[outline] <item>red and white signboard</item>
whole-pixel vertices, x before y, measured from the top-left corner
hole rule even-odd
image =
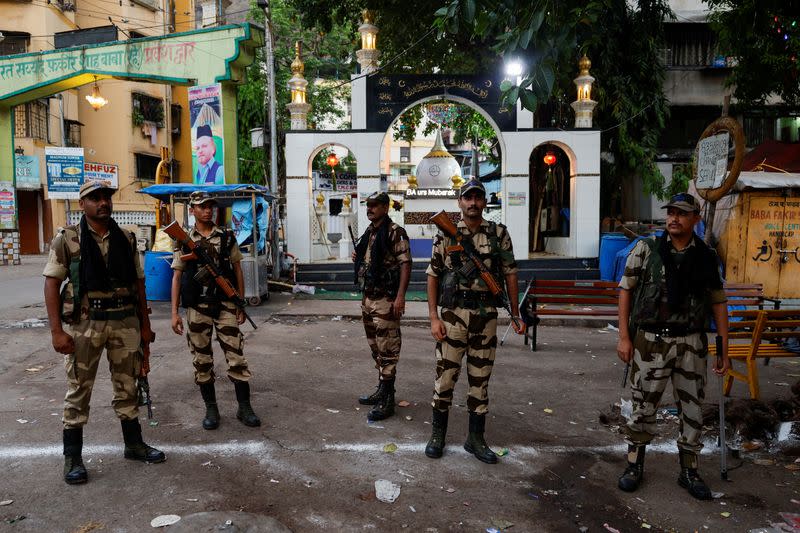
[[[103,180],[110,181],[113,188],[117,189],[119,188],[118,165],[101,163],[94,163],[84,162],[84,181],[91,180]]]

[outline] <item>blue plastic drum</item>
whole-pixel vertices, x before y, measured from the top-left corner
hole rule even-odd
[[[171,298],[171,284],[173,272],[171,268],[171,264],[173,255],[171,252],[159,252],[145,251],[144,269],[145,273],[146,297],[148,301],[169,301]]]
[[[614,281],[615,262],[616,254],[628,245],[629,240],[624,234],[616,233],[606,233],[601,236],[599,264],[601,281]]]

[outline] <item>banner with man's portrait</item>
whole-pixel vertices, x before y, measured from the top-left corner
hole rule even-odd
[[[221,84],[216,84],[190,87],[188,91],[188,100],[191,130],[192,152],[192,165],[193,183],[206,185],[225,184],[223,132]]]

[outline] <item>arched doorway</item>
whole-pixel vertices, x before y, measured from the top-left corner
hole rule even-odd
[[[308,164],[311,181],[313,203],[311,210],[313,214],[311,227],[312,257],[317,260],[349,258],[352,250],[352,235],[358,235],[358,219],[356,213],[358,202],[358,189],[357,180],[358,172],[357,161],[353,152],[345,145],[338,143],[330,143],[314,148],[309,157]]]
[[[529,192],[531,200],[529,207],[531,230],[529,234],[529,252],[533,253],[553,250],[553,246],[548,246],[549,239],[568,239],[570,235],[570,220],[572,212],[572,196],[571,183],[572,167],[568,153],[556,143],[548,142],[536,146],[531,153],[529,161]]]
[[[446,198],[438,195],[426,197],[407,193],[410,185],[423,190],[434,186],[439,194],[458,186],[475,175],[484,183],[488,194],[493,200],[484,212],[484,217],[499,223],[503,221],[502,202],[502,160],[504,152],[502,134],[492,117],[478,105],[468,99],[446,95],[438,95],[419,99],[405,108],[390,124],[384,136],[380,152],[381,185],[389,194],[392,201],[390,216],[393,221],[404,226],[409,235],[413,257],[429,259],[433,235],[437,229],[427,222],[435,212],[443,209],[449,212],[458,212],[454,196]],[[439,142],[437,136],[441,136],[441,146],[452,158],[444,165],[449,169],[454,167],[458,175],[449,170],[446,176],[440,175],[433,185],[424,183],[424,178],[416,175],[419,163],[432,153],[442,151],[434,145]]]

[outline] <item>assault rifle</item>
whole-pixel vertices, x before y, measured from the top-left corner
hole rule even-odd
[[[138,395],[138,406],[147,406],[147,417],[149,421],[153,418],[152,405],[148,376],[150,369],[149,363],[150,351],[150,343],[155,342],[155,332],[151,331],[151,335],[149,339],[140,341],[139,353],[141,357],[141,366],[139,374],[136,379],[136,383]],[[152,311],[148,306],[147,312],[149,315]]]
[[[476,271],[494,296],[500,301],[502,306],[507,310],[517,330],[521,327],[518,318],[513,315],[508,296],[478,255],[471,238],[464,238],[447,214],[442,210],[430,219],[444,234],[455,240],[458,244],[446,247],[446,252],[461,252],[467,257],[468,261],[459,269],[459,273],[466,279],[472,279]]]
[[[181,261],[199,261],[200,267],[194,279],[202,284],[207,283],[209,276],[223,292],[242,312],[253,328],[257,329],[256,325],[245,310],[246,303],[236,290],[223,275],[206,250],[199,246],[187,234],[177,221],[174,221],[162,230],[181,245],[189,249],[191,253],[181,255]]]

